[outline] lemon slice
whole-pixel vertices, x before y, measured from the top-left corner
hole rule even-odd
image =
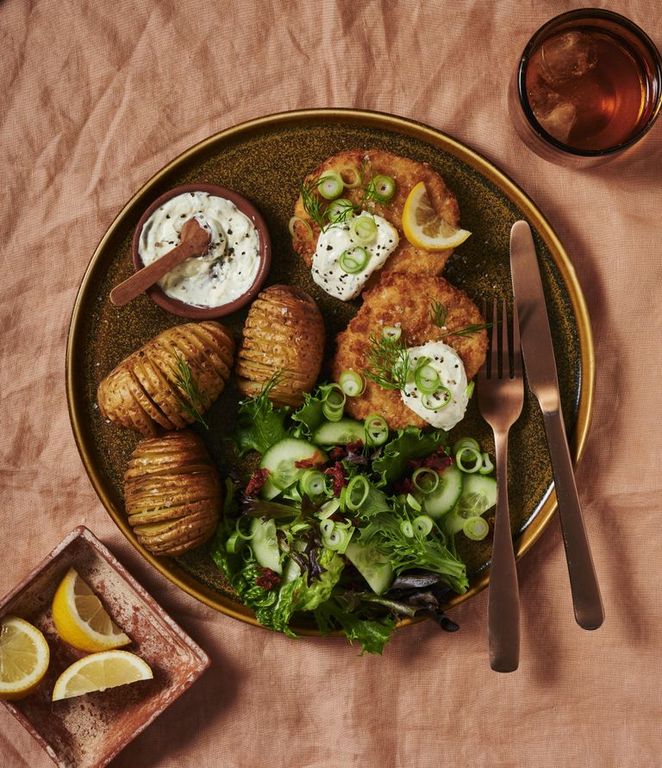
[[[416,247],[430,251],[445,250],[457,247],[467,239],[471,234],[468,230],[457,229],[441,218],[432,205],[423,180],[414,186],[406,199],[402,216],[402,224],[404,233],[408,241]]]
[[[120,650],[110,650],[89,655],[75,662],[62,672],[55,684],[52,695],[52,700],[56,701],[79,696],[87,693],[100,691],[153,678],[152,670],[144,660],[132,653]]]
[[[130,638],[115,625],[99,599],[89,586],[78,574],[74,568],[70,568],[56,591],[52,605],[52,615],[56,630],[63,640],[78,649],[90,652],[109,650],[123,646],[131,642]]]
[[[48,644],[41,631],[27,621],[10,615],[0,621],[0,700],[16,700],[28,695],[42,680],[48,668],[50,655]]]

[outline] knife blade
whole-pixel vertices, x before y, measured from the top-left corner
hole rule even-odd
[[[519,318],[521,345],[528,385],[538,401],[542,411],[545,430],[551,460],[576,622],[584,629],[597,629],[604,622],[604,610],[581,510],[563,418],[558,382],[557,370],[543,286],[531,230],[527,222],[519,221],[512,226],[510,242],[510,260],[514,298]]]

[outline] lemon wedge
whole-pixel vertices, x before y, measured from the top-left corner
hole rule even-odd
[[[52,695],[52,700],[56,701],[75,697],[88,693],[99,691],[153,678],[152,670],[144,660],[132,653],[120,650],[110,650],[88,655],[75,662],[62,672],[55,684]]]
[[[402,217],[402,224],[404,233],[408,241],[415,247],[430,251],[445,250],[457,247],[467,239],[471,234],[468,230],[457,229],[441,218],[433,207],[423,180],[412,188],[405,202]]]
[[[49,646],[41,631],[30,623],[18,617],[10,616],[2,619],[0,623],[0,700],[16,700],[26,696],[35,689],[47,672],[50,657]]]
[[[130,638],[116,626],[104,608],[100,600],[85,581],[81,578],[74,568],[70,568],[57,589],[52,604],[52,615],[56,630],[63,640],[78,649],[90,652],[104,651],[121,647],[131,642]]]

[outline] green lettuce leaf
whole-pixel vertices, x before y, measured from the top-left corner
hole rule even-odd
[[[318,428],[324,420],[322,409],[322,398],[318,395],[312,395],[309,393],[304,393],[304,403],[292,415],[292,420],[298,423],[295,436],[299,437],[310,438],[314,430]]]
[[[288,436],[288,432],[284,425],[288,412],[288,408],[275,408],[269,398],[269,393],[277,381],[277,374],[268,381],[260,394],[256,397],[245,400],[239,404],[237,423],[234,434],[235,439],[240,457],[253,449],[263,455],[270,447]]]
[[[357,641],[361,647],[361,655],[365,653],[382,654],[384,648],[395,628],[395,619],[389,616],[378,619],[370,619],[362,618],[347,609],[340,597],[333,597],[322,604],[313,612],[320,631],[324,634],[327,634],[335,629],[341,629],[350,642]]]
[[[343,559],[333,551],[325,548],[318,560],[321,567],[326,570],[309,586],[305,582],[299,594],[296,608],[300,611],[311,611],[315,609],[322,603],[329,599],[333,590],[339,579],[345,564]]]
[[[400,479],[406,473],[408,461],[423,458],[436,451],[439,447],[447,445],[447,434],[440,430],[425,432],[418,428],[409,426],[398,431],[397,436],[386,444],[381,455],[373,461],[373,468],[380,476],[380,485],[390,484]]]

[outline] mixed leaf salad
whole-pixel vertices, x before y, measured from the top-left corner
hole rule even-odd
[[[492,461],[473,438],[463,438],[451,446],[446,432],[409,427],[393,433],[378,413],[361,422],[343,416],[346,397],[358,394],[359,382],[350,380],[319,386],[297,411],[275,407],[269,399],[273,378],[258,396],[241,402],[234,439],[240,456],[255,452],[260,464],[247,482],[228,480],[224,513],[213,548],[213,559],[240,598],[263,626],[294,636],[290,625],[295,614],[307,614],[324,634],[338,629],[365,652],[381,653],[399,618],[425,612],[448,630],[457,628],[440,609],[451,592],[462,593],[468,588],[466,567],[456,552],[456,535],[478,540],[486,536],[490,528],[483,514],[497,502]]]

